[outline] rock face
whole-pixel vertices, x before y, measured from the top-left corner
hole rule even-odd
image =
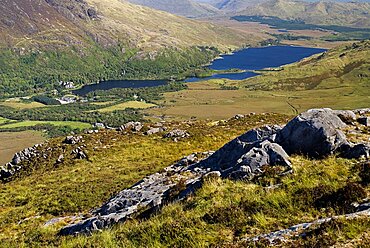
[[[71,225],[64,228],[60,231],[60,235],[67,235],[84,233],[87,234],[126,220],[129,217],[136,213],[144,214],[153,211],[158,208],[164,203],[174,197],[179,198],[184,196],[191,192],[201,184],[201,179],[209,170],[198,168],[190,168],[198,159],[196,153],[184,158],[177,163],[169,167],[165,168],[163,173],[156,173],[140,181],[130,188],[122,191],[102,206],[92,212],[93,217],[87,219],[76,224]]]
[[[36,144],[35,146],[28,148],[25,149],[15,154],[11,162],[10,162],[5,165],[0,167],[0,180],[3,181],[12,176],[22,169],[21,163],[23,162],[39,155],[38,148],[42,146],[42,144]]]
[[[267,126],[251,130],[231,141],[215,152],[211,152],[200,155],[194,154],[184,158],[175,164],[164,169],[164,172],[154,174],[142,180],[130,188],[124,190],[110,200],[101,207],[91,212],[92,216],[78,223],[67,226],[60,231],[61,235],[87,234],[110,226],[123,221],[132,216],[138,216],[147,214],[160,208],[163,204],[172,200],[181,199],[202,185],[203,179],[210,177],[219,177],[236,179],[249,180],[263,173],[266,166],[281,166],[286,168],[284,174],[293,170],[288,154],[303,154],[313,157],[321,157],[336,153],[349,158],[358,158],[362,156],[369,156],[369,144],[354,144],[348,141],[343,130],[347,125],[343,120],[350,124],[357,118],[353,114],[358,112],[334,111],[330,109],[313,109],[301,114],[293,119],[285,127],[275,126]],[[183,137],[187,132],[180,130],[175,130],[164,136],[170,138]],[[206,156],[202,161],[201,156]]]
[[[27,148],[15,154],[12,161],[3,166],[0,166],[0,181],[6,182],[10,180],[15,174],[28,168],[30,164],[37,165],[37,160],[40,159],[44,160],[54,157],[53,153],[56,152],[56,148],[48,147],[46,142],[45,144],[37,144],[32,147]],[[84,141],[82,136],[68,136],[61,142],[60,147],[62,147],[61,151],[59,151],[57,157],[55,157],[55,163],[58,164],[63,163],[67,157],[71,157],[71,154],[73,159],[88,159],[88,156],[86,152],[86,145],[82,144]],[[70,152],[66,152],[66,147],[71,147],[73,150]]]
[[[273,142],[276,130],[281,128],[277,126],[267,126],[263,128],[252,130],[225,145],[225,146],[215,153],[209,152],[201,155],[207,157],[200,161],[200,154],[193,154],[186,157],[170,167],[165,168],[163,173],[156,173],[144,179],[133,186],[120,192],[101,207],[92,212],[93,216],[78,223],[63,228],[60,232],[61,235],[90,234],[90,233],[124,221],[131,216],[144,215],[154,211],[161,207],[166,202],[176,199],[181,199],[201,186],[204,178],[217,176],[244,179],[248,179],[263,172],[261,167],[269,164],[274,165],[282,165],[287,167],[287,169],[292,169],[288,156],[280,146]],[[250,161],[249,165],[246,161]]]
[[[282,130],[277,133],[276,141],[281,145],[288,154],[303,154],[312,157],[319,157],[326,156],[335,152],[343,145],[348,144],[345,134],[339,129],[347,126],[331,109],[312,109],[297,116],[285,126]]]

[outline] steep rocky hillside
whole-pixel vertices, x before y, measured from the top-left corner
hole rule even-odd
[[[333,25],[339,25],[359,27],[370,27],[370,3],[366,2],[362,3],[354,2],[329,2],[324,1],[310,2],[286,0],[273,0],[253,6],[251,6],[244,10],[238,13],[252,16],[256,15],[261,16],[272,16],[287,20],[300,20],[310,24]]]
[[[177,15],[194,18],[195,17],[201,17],[212,16],[220,13],[219,10],[211,5],[197,2],[192,0],[164,0],[166,1],[160,0],[127,0],[132,3],[141,5],[156,9],[161,10]]]
[[[341,246],[352,243],[364,246],[368,243],[370,210],[369,205],[370,183],[369,150],[369,109],[349,111],[335,111],[328,109],[315,109],[303,113],[289,121],[289,116],[273,114],[248,114],[217,122],[197,121],[150,123],[128,123],[116,130],[89,131],[83,134],[53,139],[17,154],[11,163],[1,169],[0,189],[3,195],[0,201],[0,242],[6,247],[32,246],[37,247],[140,247],[144,245],[159,247],[178,247],[185,244],[190,247],[235,247],[262,246],[270,243],[282,247],[320,247]],[[90,235],[59,236],[61,235],[83,233]]]

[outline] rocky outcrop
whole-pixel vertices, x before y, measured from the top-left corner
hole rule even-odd
[[[184,158],[177,163],[164,169],[164,172],[151,175],[129,188],[122,191],[102,206],[91,213],[92,216],[80,222],[63,228],[60,233],[64,235],[83,233],[87,234],[123,221],[132,216],[145,215],[159,208],[165,203],[172,200],[181,199],[202,185],[203,178],[218,176],[226,178],[249,180],[264,173],[266,166],[280,166],[285,168],[284,174],[293,170],[289,158],[289,154],[303,154],[315,158],[337,153],[348,158],[357,158],[369,156],[369,144],[355,144],[347,140],[345,133],[348,122],[351,126],[355,117],[352,113],[358,112],[334,111],[330,109],[313,109],[299,115],[289,122],[285,127],[275,126],[267,126],[251,130],[231,141],[215,152],[203,154],[204,160],[197,153]],[[183,137],[186,132],[181,130],[176,130],[165,136],[166,138]]]
[[[348,144],[345,134],[339,129],[346,127],[346,124],[330,109],[312,109],[297,116],[291,121],[281,130],[277,134],[276,140],[284,149],[289,154],[303,154],[312,157],[320,157],[335,153],[342,145]]]
[[[40,155],[40,152],[37,150],[43,145],[41,144],[37,144],[32,147],[28,148],[27,148],[15,154],[11,162],[10,162],[5,165],[0,167],[0,180],[3,181],[12,176],[22,169],[22,165],[21,167],[22,162],[29,160]]]
[[[283,242],[289,238],[296,236],[305,236],[305,231],[318,229],[322,224],[335,220],[340,219],[345,219],[347,220],[360,218],[365,217],[370,217],[370,203],[359,205],[356,212],[344,215],[340,215],[321,219],[316,220],[312,222],[295,225],[286,229],[280,230],[273,232],[257,236],[250,238],[244,239],[244,241],[251,242],[256,242],[262,240],[267,240],[272,245],[275,243],[279,243]]]
[[[5,165],[0,167],[0,181],[5,182],[11,180],[14,175],[20,172],[37,166],[39,161],[44,161],[48,159],[54,159],[54,164],[59,164],[63,163],[67,159],[89,159],[86,150],[86,146],[84,142],[83,136],[67,136],[57,147],[53,147],[49,146],[47,142],[43,144],[37,144],[32,147],[23,150],[15,154],[11,162],[10,162]],[[68,147],[70,149],[65,149]]]
[[[209,169],[190,166],[198,161],[198,154],[193,154],[184,158],[177,163],[164,169],[164,172],[151,175],[140,181],[130,188],[122,191],[112,198],[102,206],[92,212],[93,217],[87,219],[78,223],[66,227],[61,230],[59,234],[66,235],[88,233],[99,230],[117,223],[124,221],[133,215],[144,215],[157,209],[166,202],[171,199],[184,197],[195,189],[200,186],[202,177],[208,173]]]
[[[110,226],[123,221],[132,216],[139,216],[148,214],[158,209],[165,203],[172,200],[181,199],[201,186],[204,178],[219,176],[242,179],[249,179],[264,172],[262,167],[269,164],[286,166],[289,171],[291,167],[288,156],[280,146],[273,142],[276,130],[281,128],[277,126],[267,126],[262,128],[252,130],[225,145],[225,146],[215,153],[209,152],[202,154],[192,154],[182,159],[175,164],[164,169],[164,172],[154,174],[144,179],[133,186],[120,192],[101,207],[92,212],[92,217],[86,219],[78,223],[66,227],[61,230],[60,234],[64,235],[87,234]],[[199,158],[206,156],[203,160]]]

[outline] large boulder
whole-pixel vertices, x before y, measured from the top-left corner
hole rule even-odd
[[[291,170],[291,163],[288,155],[281,146],[275,143],[266,140],[259,143],[255,144],[249,151],[240,157],[237,164],[233,167],[228,170],[231,170],[230,177],[238,179],[251,179],[254,177],[263,173],[263,166],[273,166],[278,165],[285,166],[287,170]]]
[[[229,169],[233,167],[238,164],[238,160],[245,154],[251,150],[257,143],[266,140],[274,141],[277,131],[282,128],[279,126],[264,126],[264,127],[253,129],[231,141],[225,145],[211,156],[207,159],[201,162],[203,166],[213,168],[216,170],[224,170]]]
[[[288,154],[303,154],[312,157],[319,157],[326,156],[335,152],[343,145],[348,144],[345,134],[339,129],[346,127],[346,125],[332,109],[312,109],[299,115],[292,120],[281,130],[277,133],[276,142],[281,145]]]

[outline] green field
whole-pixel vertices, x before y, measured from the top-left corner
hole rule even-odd
[[[127,101],[129,102],[125,102],[114,105],[104,108],[99,109],[98,111],[101,112],[112,112],[118,110],[124,110],[129,108],[138,109],[145,109],[157,106],[154,104],[138,101]]]
[[[1,105],[9,107],[16,109],[29,109],[43,107],[46,105],[36,102],[22,102],[18,100],[6,100],[8,101],[0,102],[0,106]]]
[[[53,125],[56,126],[68,126],[75,129],[86,129],[91,128],[91,125],[87,123],[80,122],[66,121],[22,121],[20,122],[19,122],[8,124],[1,126],[0,125],[0,129],[9,129],[23,127],[31,127],[36,125],[47,124]]]

